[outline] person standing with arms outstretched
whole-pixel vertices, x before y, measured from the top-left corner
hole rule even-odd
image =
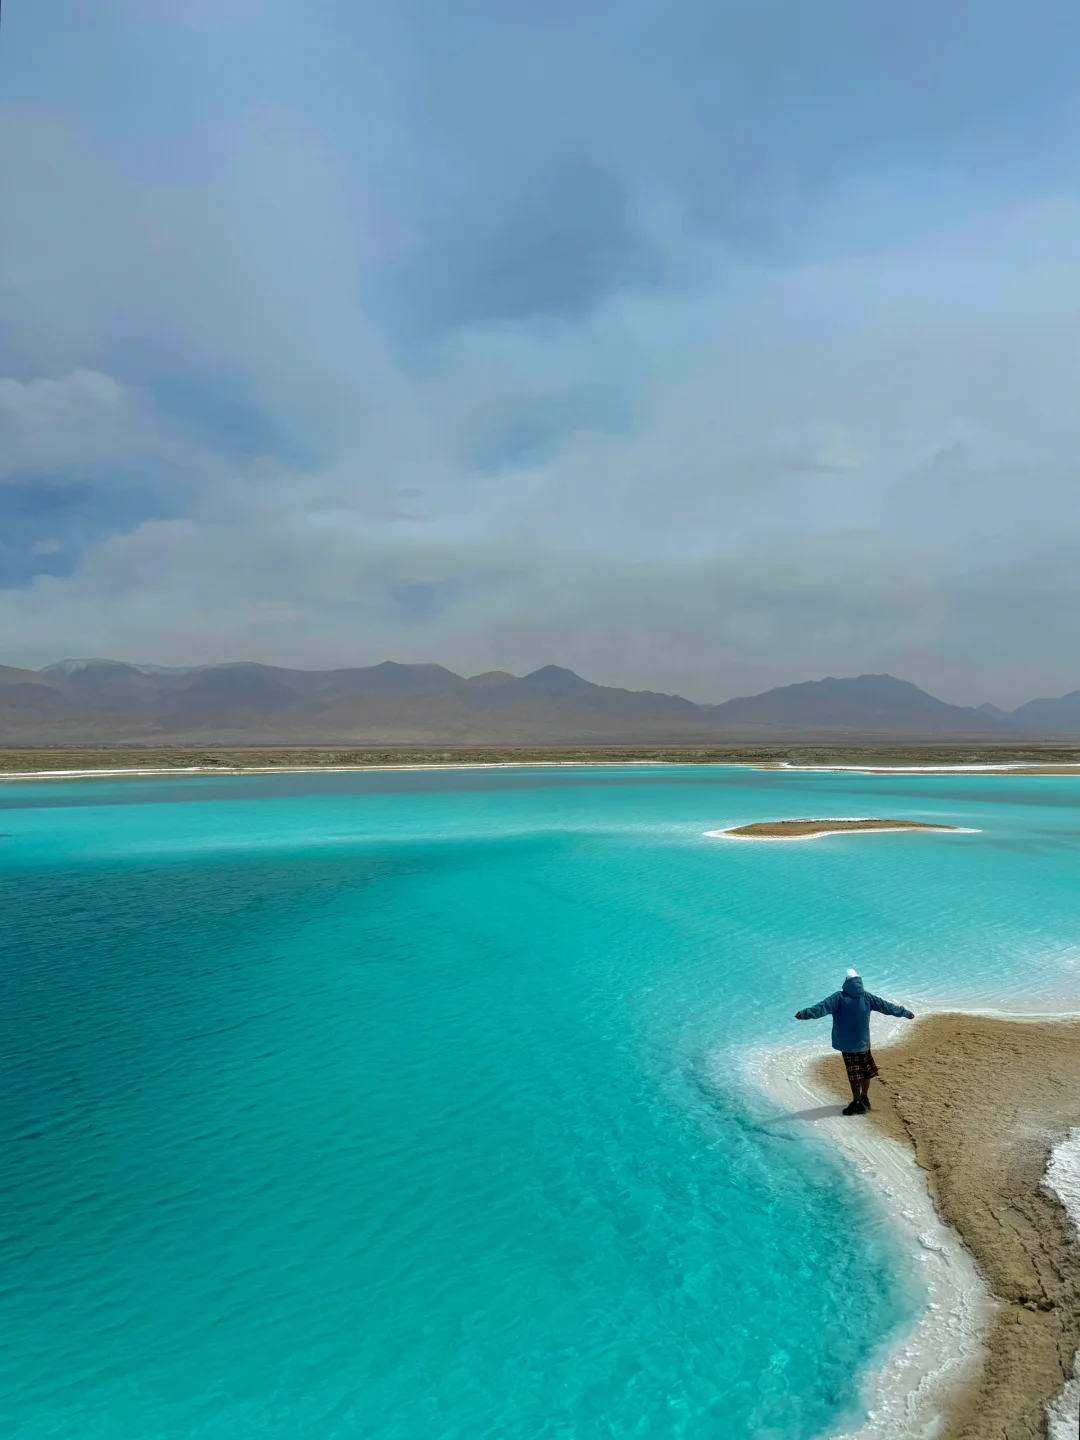
[[[849,968],[842,988],[817,1004],[796,1012],[795,1020],[811,1020],[821,1018],[828,1014],[832,1015],[832,1048],[841,1052],[853,1096],[852,1101],[843,1111],[844,1115],[864,1114],[872,1108],[867,1094],[869,1081],[879,1074],[870,1046],[870,1012],[874,1011],[902,1018],[913,1019],[915,1014],[910,1010],[865,991],[862,979],[855,970]]]

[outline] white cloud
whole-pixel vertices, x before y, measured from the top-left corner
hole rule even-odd
[[[9,378],[0,378],[0,424],[35,429],[44,429],[94,417],[117,406],[122,396],[122,388],[112,377],[93,370],[79,369],[60,379],[37,378],[24,382]]]

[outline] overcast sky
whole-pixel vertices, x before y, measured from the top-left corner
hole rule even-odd
[[[464,673],[562,663],[602,683],[673,690],[707,702],[796,680],[888,670],[953,701],[1008,704],[1080,687],[1080,7],[1072,0],[232,0],[9,0],[0,42],[0,662],[37,665],[80,654],[177,664],[243,659],[309,666],[436,660]]]

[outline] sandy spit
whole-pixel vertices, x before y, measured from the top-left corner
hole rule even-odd
[[[855,1431],[847,1432],[840,1440],[933,1440],[941,1434],[942,1418],[952,1403],[977,1381],[987,1356],[986,1341],[997,1308],[970,1252],[938,1213],[907,1138],[841,1115],[841,1103],[820,1071],[821,1038],[751,1053],[746,1067],[748,1078],[786,1112],[780,1122],[808,1126],[837,1147],[879,1194],[897,1228],[898,1237],[926,1289],[929,1304],[912,1332],[904,1335],[870,1366],[862,1391],[867,1420]]]
[[[883,1139],[912,1148],[941,1217],[965,1242],[998,1305],[986,1334],[987,1357],[962,1390],[948,1398],[939,1440],[1031,1440],[1037,1436],[1075,1434],[1076,1358],[1080,1343],[1080,1250],[1077,1229],[1053,1183],[1078,1184],[1080,1148],[1071,1156],[1080,1120],[1080,1020],[936,1013],[918,1021],[898,1042],[878,1051],[881,1079],[871,1086],[875,1112],[852,1123]],[[813,1066],[815,1080],[838,1098],[848,1095],[840,1057],[829,1055]]]
[[[948,825],[900,819],[880,819],[861,817],[831,817],[827,818],[806,818],[772,821],[758,821],[726,829],[704,832],[708,838],[775,840],[814,839],[830,834],[895,832],[913,830],[960,833],[979,833],[968,829]]]

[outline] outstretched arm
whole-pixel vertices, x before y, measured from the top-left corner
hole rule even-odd
[[[797,1011],[795,1016],[796,1020],[811,1020],[821,1018],[828,1014],[835,1013],[839,1000],[839,991],[813,1006]]]
[[[872,1009],[881,1013],[907,1019],[914,1019],[914,1013],[905,1007],[887,1001],[877,996],[866,992],[866,998]]]

